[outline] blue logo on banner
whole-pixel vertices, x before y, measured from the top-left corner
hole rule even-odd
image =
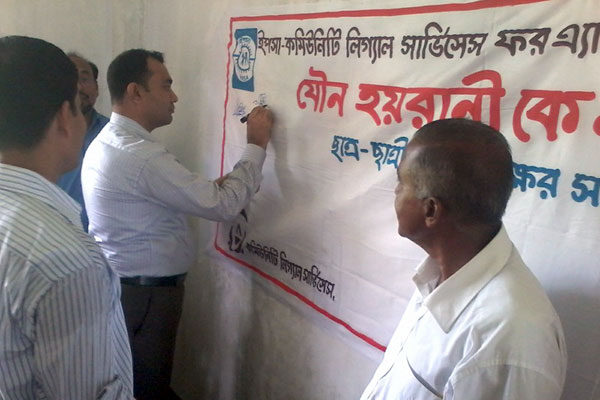
[[[234,35],[236,42],[236,46],[232,56],[234,63],[234,68],[232,82],[232,88],[254,92],[254,68],[257,45],[257,28],[249,28],[247,29],[237,29]]]

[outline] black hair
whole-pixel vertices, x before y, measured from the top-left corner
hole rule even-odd
[[[76,100],[78,76],[77,69],[63,51],[54,45],[43,40],[24,36],[7,36],[0,39],[0,149],[30,149],[36,146],[44,137],[50,124],[65,101],[69,102],[72,112],[77,112]]]
[[[111,98],[113,104],[120,102],[123,98],[128,85],[133,82],[139,84],[148,89],[147,84],[151,74],[148,68],[148,59],[152,58],[164,64],[164,58],[162,53],[143,49],[132,49],[122,53],[113,60],[109,66],[107,73],[108,86]]]
[[[91,67],[94,78],[95,81],[97,82],[99,72],[98,68],[95,63],[92,62],[88,60],[89,61],[87,61],[90,66]]]
[[[435,197],[439,198],[459,221],[466,223],[495,224],[500,222],[513,188],[512,158],[509,145],[504,136],[497,130],[480,122],[465,119],[456,118],[435,121],[424,126],[416,132],[411,143],[420,147],[408,172],[418,198]]]

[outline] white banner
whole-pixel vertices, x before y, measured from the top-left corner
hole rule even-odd
[[[397,165],[406,143],[421,125],[440,118],[463,117],[481,120],[501,130],[511,144],[514,161],[515,188],[505,218],[507,229],[529,266],[542,281],[564,322],[571,361],[567,385],[583,387],[591,394],[599,367],[589,368],[600,355],[597,333],[600,326],[599,275],[600,127],[600,8],[597,0],[484,0],[461,4],[438,4],[396,9],[311,13],[232,17],[230,25],[228,80],[223,123],[223,173],[232,169],[245,145],[245,125],[239,120],[256,105],[269,105],[277,120],[264,171],[265,179],[253,203],[231,224],[220,224],[215,242],[215,249],[304,303],[307,314],[321,313],[329,322],[341,325],[367,345],[383,350],[413,290],[411,275],[424,253],[412,243],[398,236],[393,204]],[[586,350],[577,347],[583,340]]]

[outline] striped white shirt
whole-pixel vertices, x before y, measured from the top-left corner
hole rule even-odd
[[[185,273],[195,260],[196,249],[186,222],[186,213],[213,220],[229,220],[235,218],[249,202],[258,188],[262,178],[261,170],[266,156],[265,149],[248,143],[239,161],[222,185],[207,180],[185,168],[163,145],[155,141],[149,132],[133,120],[113,112],[110,120],[90,146],[84,158],[82,170],[82,185],[89,221],[89,231],[100,245],[110,264],[120,276],[167,276]]]
[[[82,230],[77,203],[55,185],[33,171],[0,163],[0,400],[45,399],[75,400],[90,399],[129,399],[133,398],[131,354],[120,301],[120,288],[117,277],[108,265],[96,243]]]

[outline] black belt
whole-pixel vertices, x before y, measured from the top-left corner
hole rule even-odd
[[[180,275],[157,277],[138,276],[132,277],[121,277],[120,280],[121,284],[129,285],[134,286],[150,286],[163,287],[176,286],[185,279],[186,274],[180,274]]]

